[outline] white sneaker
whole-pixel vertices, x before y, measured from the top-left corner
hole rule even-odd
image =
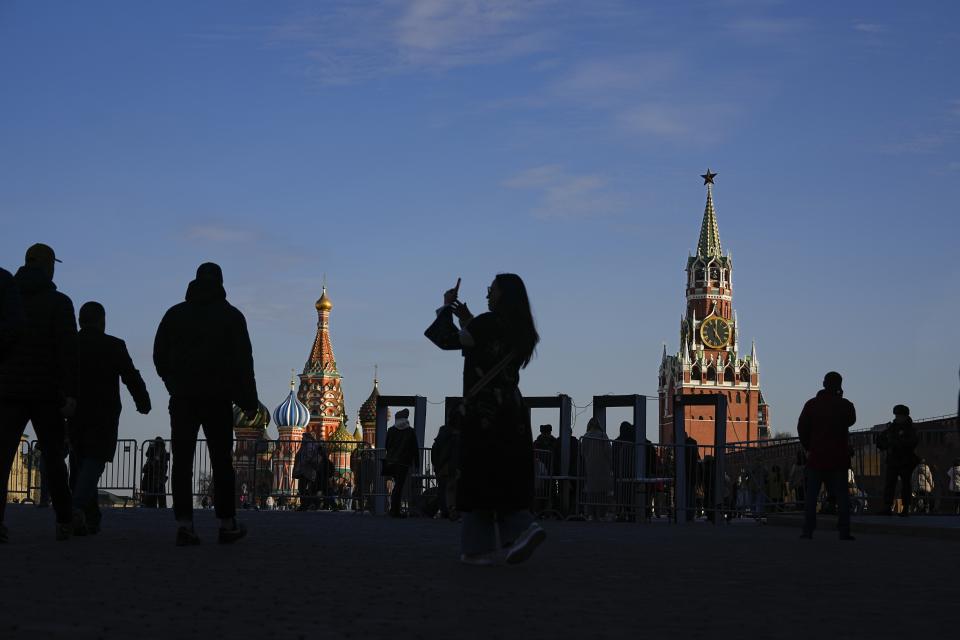
[[[534,522],[518,537],[510,547],[506,555],[506,562],[509,564],[517,564],[523,562],[531,557],[534,551],[546,538],[546,532],[540,527],[538,523]]]
[[[494,560],[491,554],[461,554],[460,559],[461,563],[476,566],[494,566]]]

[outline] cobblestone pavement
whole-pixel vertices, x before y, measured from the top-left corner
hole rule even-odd
[[[243,512],[250,536],[234,546],[216,545],[216,522],[211,512],[198,512],[196,519],[203,546],[177,549],[171,511],[108,510],[101,535],[56,543],[51,510],[13,505],[6,511],[12,541],[0,547],[0,638],[214,638],[518,638],[522,639],[663,637],[840,638],[942,636],[953,626],[958,596],[955,575],[960,562],[960,547],[955,541],[863,533],[852,543],[837,541],[835,532],[821,530],[812,542],[800,540],[795,529],[744,524],[730,526],[547,522],[548,540],[531,561],[520,566],[470,567],[457,562],[458,525],[449,522],[325,513]]]

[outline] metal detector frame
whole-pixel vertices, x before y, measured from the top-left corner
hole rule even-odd
[[[387,427],[387,414],[390,407],[414,408],[413,424],[419,450],[424,445],[427,404],[427,397],[416,395],[409,396],[393,395],[382,395],[377,398],[376,407],[376,442],[379,448],[385,448]],[[374,514],[380,515],[386,512],[386,495],[378,493],[374,498]],[[379,468],[375,471],[379,475]]]
[[[713,524],[718,525],[721,519],[723,488],[727,422],[727,398],[723,393],[689,395],[677,394],[674,398],[674,437],[675,453],[674,457],[675,471],[675,520],[678,524],[686,522],[685,514],[688,506],[686,502],[687,495],[686,478],[686,456],[682,454],[686,438],[685,421],[685,407],[690,406],[711,406],[715,407],[714,430],[714,448],[715,474],[713,486],[714,514]]]

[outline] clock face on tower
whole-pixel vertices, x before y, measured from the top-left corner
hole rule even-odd
[[[731,332],[729,323],[723,318],[715,316],[709,318],[703,322],[700,328],[700,334],[703,342],[708,348],[718,349],[722,348],[728,344]]]

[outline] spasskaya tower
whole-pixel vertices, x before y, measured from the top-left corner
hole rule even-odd
[[[728,405],[726,442],[743,442],[769,438],[769,411],[760,389],[760,376],[755,343],[747,356],[741,353],[739,323],[732,305],[733,289],[733,266],[730,254],[722,251],[712,191],[716,174],[709,170],[702,176],[706,190],[706,203],[700,230],[696,254],[688,257],[686,268],[686,310],[680,321],[680,351],[675,355],[668,355],[664,345],[659,374],[659,405],[660,443],[673,442],[674,396],[680,395],[725,393]],[[701,445],[711,445],[714,440],[714,409],[708,406],[690,406],[685,409],[686,432]]]

